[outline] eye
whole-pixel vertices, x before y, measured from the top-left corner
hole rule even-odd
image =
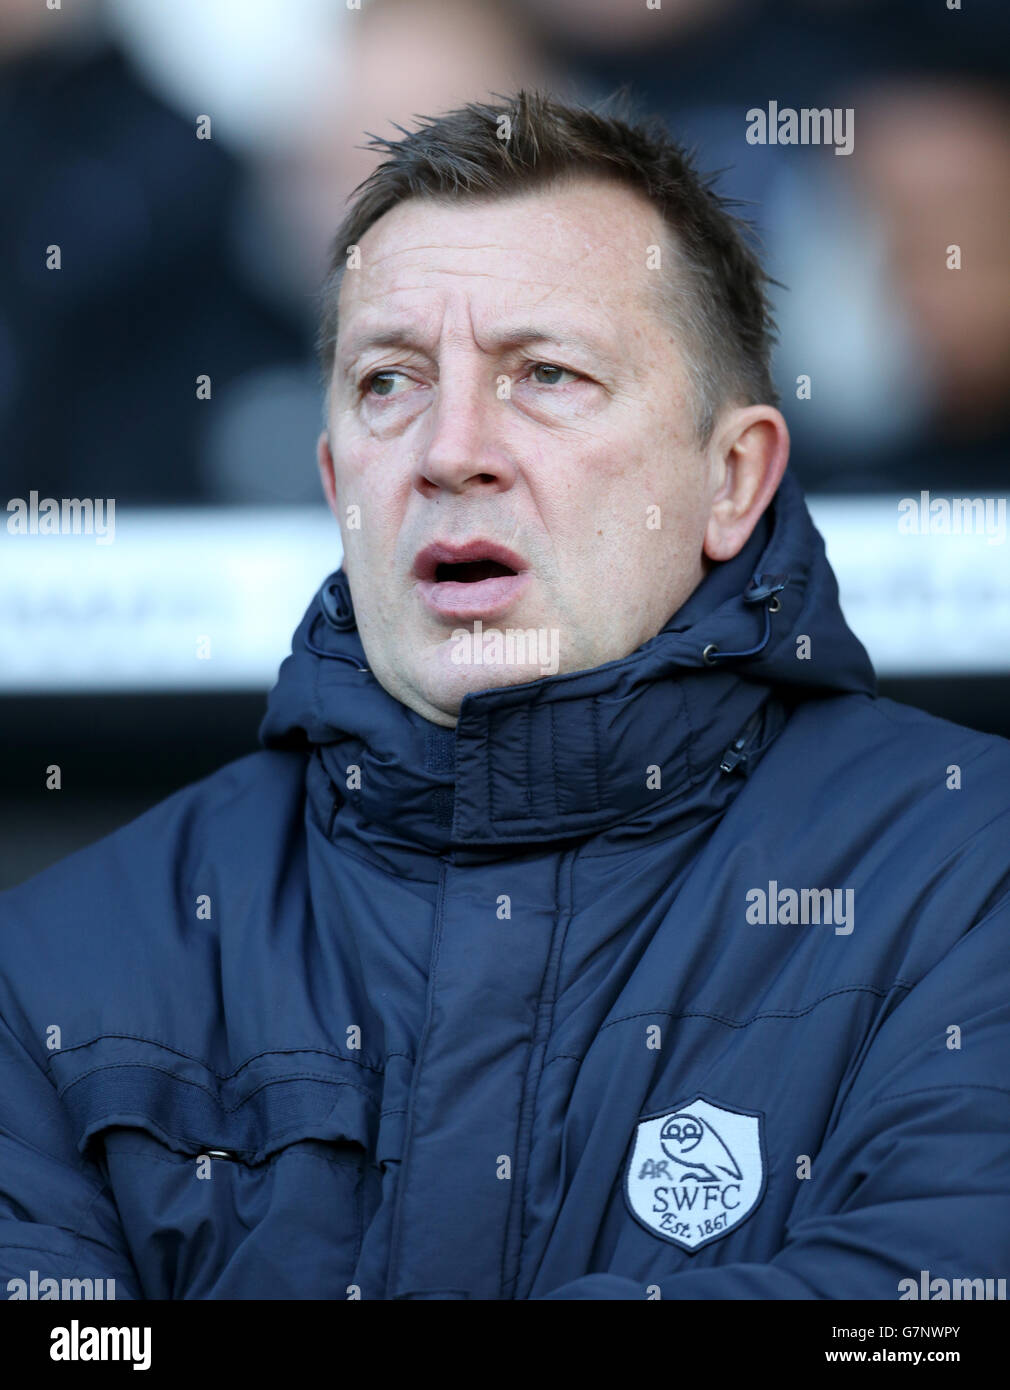
[[[363,383],[363,394],[386,397],[396,394],[395,389],[397,382],[406,382],[407,378],[401,373],[390,369],[386,369],[370,374]]]
[[[552,386],[566,383],[562,382],[561,378],[566,376],[573,380],[578,379],[577,374],[569,370],[551,363],[541,362],[534,365],[531,374],[538,384]]]

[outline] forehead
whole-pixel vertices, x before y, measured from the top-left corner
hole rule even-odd
[[[493,314],[511,307],[549,307],[607,315],[618,323],[647,310],[658,287],[659,269],[650,270],[650,247],[667,245],[664,222],[645,196],[610,179],[581,179],[500,198],[466,198],[452,202],[418,198],[405,200],[380,218],[360,239],[361,268],[344,273],[339,301],[341,336],[351,321],[378,310],[435,308],[447,298],[464,296],[475,314]]]

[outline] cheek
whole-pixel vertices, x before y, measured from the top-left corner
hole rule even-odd
[[[389,450],[369,437],[349,437],[345,434],[335,440],[334,461],[335,493],[345,546],[364,553],[388,551],[395,539],[410,490],[410,471],[401,458],[391,459]]]
[[[565,536],[570,546],[583,542],[590,546],[609,534],[641,483],[636,478],[636,459],[617,432],[608,432],[605,437],[587,431],[566,442],[563,450],[543,449],[538,455],[523,450],[524,470],[539,509],[552,536]]]
[[[341,421],[331,432],[334,469],[338,492],[363,491],[383,475],[376,466],[382,449],[369,435],[350,422]]]
[[[704,527],[701,511],[701,461],[681,460],[654,451],[648,463],[629,450],[609,450],[590,457],[587,471],[569,497],[569,504],[558,511],[562,584],[575,608],[584,614],[589,606],[601,631],[616,641],[629,630],[652,636],[697,581]],[[606,595],[606,603],[600,606],[600,594]]]
[[[705,501],[707,481],[707,459],[698,449],[692,423],[682,412],[671,409],[651,414],[637,481],[637,494],[643,516],[647,514],[646,535],[653,540],[664,536],[668,546],[693,543]]]
[[[586,466],[569,483],[559,508],[563,531],[574,548],[603,557],[609,553],[622,568],[633,565],[633,558],[654,536],[656,527],[667,528],[676,519],[683,523],[672,503],[674,495],[668,471],[661,465],[649,467],[629,449],[586,456]]]

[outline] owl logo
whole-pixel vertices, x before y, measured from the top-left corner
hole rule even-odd
[[[705,1183],[724,1181],[728,1178],[742,1180],[743,1174],[726,1145],[712,1126],[696,1115],[680,1112],[666,1118],[660,1133],[660,1143],[665,1154],[676,1163],[690,1170],[684,1175]]]
[[[761,1113],[728,1106],[697,1093],[681,1104],[638,1121],[624,1183],[625,1202],[637,1222],[653,1235],[670,1242],[691,1253],[716,1240],[726,1237],[755,1211],[764,1195],[767,1174]]]

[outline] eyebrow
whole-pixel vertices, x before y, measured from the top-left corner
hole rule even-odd
[[[551,342],[561,347],[572,346],[580,348],[610,361],[610,353],[604,343],[594,335],[579,328],[573,329],[564,328],[560,325],[518,324],[501,328],[489,336],[489,351],[523,347],[536,342]],[[383,347],[396,347],[430,353],[430,349],[410,327],[403,325],[360,330],[357,334],[352,334],[346,344],[342,346],[339,356],[340,363],[346,366],[367,350]]]

